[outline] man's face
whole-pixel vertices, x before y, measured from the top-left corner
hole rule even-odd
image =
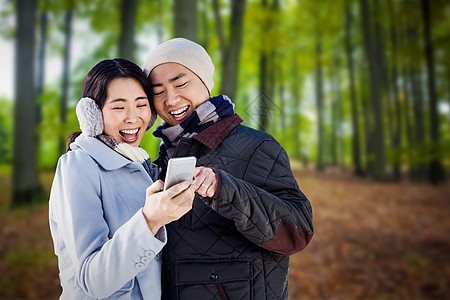
[[[198,76],[187,68],[177,63],[164,63],[154,68],[150,74],[149,79],[152,86],[154,97],[154,104],[156,111],[161,118],[172,126],[177,125],[190,116],[198,106],[208,100],[210,96],[208,90]]]

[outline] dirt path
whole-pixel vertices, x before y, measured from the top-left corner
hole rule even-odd
[[[376,183],[350,178],[303,172],[296,172],[300,186],[312,203],[314,214],[315,235],[311,243],[304,251],[293,256],[291,260],[290,290],[292,299],[450,299],[450,188],[421,185],[382,183]]]
[[[291,299],[450,299],[450,188],[408,184],[374,183],[340,175],[329,175],[303,171],[295,172],[301,188],[311,201],[314,212],[315,235],[310,245],[302,252],[292,256],[289,282]],[[47,204],[9,212],[5,207],[10,195],[10,183],[7,178],[0,176],[0,299],[57,299],[60,289],[57,274],[57,264],[48,228]],[[43,174],[42,179],[48,189],[52,178],[52,174]]]

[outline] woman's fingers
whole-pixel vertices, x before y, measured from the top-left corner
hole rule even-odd
[[[158,180],[153,183],[153,184],[148,187],[147,186],[146,194],[147,192],[147,196],[149,196],[153,194],[157,193],[163,190],[164,184],[161,180]]]
[[[190,183],[187,181],[183,181],[171,187],[165,191],[171,199],[175,197],[190,187],[191,183]]]
[[[190,210],[191,209],[195,194],[194,189],[190,186],[184,190],[171,199],[174,205],[181,208],[186,212]]]

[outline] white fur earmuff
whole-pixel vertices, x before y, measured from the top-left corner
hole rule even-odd
[[[76,113],[80,126],[81,131],[88,136],[94,137],[102,134],[104,129],[102,112],[98,106],[93,99],[86,97],[79,100],[76,107]]]

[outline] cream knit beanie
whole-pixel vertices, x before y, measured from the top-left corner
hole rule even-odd
[[[213,75],[215,67],[210,57],[204,48],[200,45],[194,42],[184,38],[176,38],[167,41],[157,46],[151,51],[146,60],[144,67],[144,71],[147,77],[155,67],[161,64],[171,62],[183,65],[197,75],[205,85],[210,93],[214,86]]]

